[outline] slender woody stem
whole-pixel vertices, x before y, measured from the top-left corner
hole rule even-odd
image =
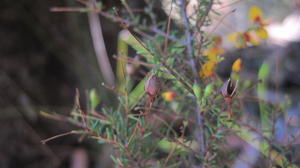
[[[192,72],[194,77],[194,81],[196,84],[200,84],[200,78],[198,74],[195,57],[194,58],[193,45],[193,35],[191,31],[191,27],[188,16],[187,17],[186,7],[187,5],[186,0],[180,0],[180,2],[181,14],[183,19],[183,23],[185,26],[186,44],[187,54],[190,60],[188,62],[192,70]],[[196,131],[195,130],[195,135],[201,147],[201,154],[203,158],[206,152],[206,146],[205,137],[204,126],[203,115],[201,111],[201,105],[197,100],[195,110],[196,116],[196,120],[198,127]],[[204,15],[201,19],[200,23],[201,27],[204,23],[205,19],[210,10],[213,3],[213,0],[211,0],[206,12],[207,14]],[[204,166],[199,166],[202,167]]]

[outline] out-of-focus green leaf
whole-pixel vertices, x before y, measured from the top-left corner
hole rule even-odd
[[[130,35],[128,31],[127,30],[123,30],[119,33],[118,40],[118,45],[117,49],[118,53],[116,76],[117,76],[117,89],[120,91],[125,91],[126,83],[126,68],[128,53],[128,46],[126,42],[125,41]]]
[[[127,30],[123,30],[122,41],[123,42],[124,42],[130,46],[137,51],[138,54],[140,54],[145,57],[152,57],[152,55],[140,40],[139,40]],[[129,108],[132,109],[139,101],[143,96],[145,94],[144,87],[147,76],[142,81],[140,81],[138,85],[133,89],[129,95]],[[121,63],[119,63],[120,70],[118,72],[120,75],[120,79],[122,79],[122,74],[121,69],[123,69],[122,72],[124,69],[124,65]],[[122,66],[123,68],[121,68]]]
[[[95,109],[99,104],[101,102],[100,98],[97,94],[95,89],[92,89],[89,94],[91,105],[92,110],[96,110]]]
[[[269,76],[270,70],[270,65],[266,63],[263,63],[259,70],[258,76],[258,80],[260,81],[257,86],[257,94],[259,99],[262,100],[266,100],[267,86],[267,77]],[[262,127],[262,128],[265,132],[265,136],[270,136],[271,134],[271,132],[269,131],[265,131],[266,130],[271,129],[271,125],[269,121],[268,113],[269,109],[267,104],[263,101],[259,101],[260,116]]]
[[[193,86],[193,90],[195,95],[198,100],[201,100],[201,94],[202,96],[201,89],[201,88],[196,82]]]
[[[263,63],[260,68],[259,71],[258,75],[259,79],[267,79],[268,76],[270,72],[270,65],[267,63]]]
[[[268,141],[264,140],[258,133],[254,132],[249,128],[245,126],[241,126],[233,123],[231,122],[225,122],[224,124],[232,129],[236,134],[238,136],[246,142],[264,155],[272,160],[272,161],[280,166],[282,166],[286,163],[289,162],[287,158],[283,155],[275,150],[271,149],[270,145],[269,145]],[[290,168],[297,168],[299,167],[293,164],[292,164],[286,167]]]
[[[213,92],[213,85],[211,84],[209,84],[205,87],[204,92],[204,98],[206,98],[210,96]]]
[[[174,142],[172,142],[166,139],[161,139],[163,140],[160,140],[158,144],[159,148],[165,152],[169,152],[174,149],[178,150],[180,152],[189,152],[187,151],[189,150],[184,147]],[[188,146],[190,146],[190,144],[185,144]]]
[[[130,109],[132,109],[140,100],[144,95],[145,94],[144,87],[147,77],[146,77],[141,81],[140,81],[138,85],[133,89],[129,95],[129,102],[128,104]]]

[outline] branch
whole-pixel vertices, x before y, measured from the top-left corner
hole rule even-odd
[[[94,47],[97,60],[101,70],[105,82],[110,86],[114,86],[115,84],[115,79],[113,71],[110,63],[109,60],[102,33],[101,25],[99,16],[94,12],[89,12],[88,15],[88,19],[90,27],[91,35],[93,42]],[[94,3],[96,3],[92,1],[94,0],[90,0]]]
[[[210,0],[210,1],[206,9],[205,13],[196,23],[196,25],[198,33],[200,33],[200,42],[198,46],[199,48],[199,54],[201,51],[201,49],[204,42],[204,38],[202,32],[201,34],[201,29],[205,22],[208,15],[212,8],[214,0]]]
[[[112,20],[120,23],[124,26],[127,27],[132,26],[136,26],[131,21],[127,20],[124,19],[118,16],[116,16],[106,12],[104,12],[100,10],[89,2],[82,0],[76,0],[80,3],[86,6],[88,8],[77,8],[63,7],[59,7],[51,8],[51,11],[54,12],[69,12],[78,11],[80,12],[85,11],[88,9],[102,16]],[[168,39],[180,44],[185,45],[186,45],[185,41],[178,39],[177,38],[162,31],[156,27],[154,26],[149,27],[151,28],[144,26],[138,26],[142,29],[150,30],[151,31],[159,35],[163,36]],[[138,33],[140,33],[139,31]]]
[[[180,0],[180,4],[182,19],[183,17],[183,22],[185,26],[186,43],[187,53],[188,57],[190,57],[189,64],[192,70],[195,84],[200,84],[200,77],[199,77],[194,56],[193,49],[193,44],[192,37],[191,26],[187,15],[186,8],[187,5],[186,0]],[[206,146],[204,129],[203,116],[203,114],[201,112],[201,107],[200,103],[196,100],[195,115],[196,113],[196,120],[198,127],[195,133],[196,138],[199,143],[201,147],[201,156],[204,157],[206,152]],[[206,18],[202,19],[205,20],[205,19]],[[196,97],[196,96],[194,97],[197,99]]]
[[[202,30],[201,29],[205,22],[208,15],[212,8],[214,0],[210,0],[208,5],[204,14],[199,20],[200,21],[197,21],[196,25],[198,28],[198,30]]]
[[[193,57],[193,56],[192,39],[190,23],[186,12],[186,0],[180,0],[180,2],[181,14],[183,18],[183,22],[185,26],[185,30],[186,40],[187,53],[189,57]]]

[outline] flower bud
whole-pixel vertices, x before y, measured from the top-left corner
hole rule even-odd
[[[153,97],[157,96],[160,90],[160,85],[158,79],[158,77],[156,75],[152,74],[148,79],[145,84],[145,88],[144,86],[145,91],[149,96]]]
[[[237,81],[234,83],[232,83],[230,77],[223,85],[221,91],[221,92],[225,99],[226,98],[231,98],[236,94],[236,90],[238,85],[238,81]]]
[[[176,93],[171,91],[167,91],[167,92],[162,93],[162,97],[166,100],[165,101],[169,102],[173,100],[176,96]]]

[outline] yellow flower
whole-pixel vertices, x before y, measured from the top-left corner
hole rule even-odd
[[[210,61],[217,61],[217,57],[218,55],[222,55],[224,54],[224,50],[222,48],[216,47],[212,47],[214,48],[210,48],[204,51],[204,55],[207,56]]]
[[[260,43],[255,37],[253,33],[254,32],[236,32],[229,34],[227,38],[228,38],[228,40],[235,44],[236,47],[239,48],[246,48],[249,43],[255,46],[259,45]]]
[[[237,48],[241,48],[246,47],[244,43],[245,42],[243,42],[240,40],[239,40],[241,36],[241,33],[239,32],[236,32],[229,34],[227,37],[230,42],[234,43]]]
[[[173,100],[176,96],[176,93],[174,92],[169,91],[162,93],[162,96],[165,100],[166,101],[168,102]]]
[[[199,75],[203,78],[207,78],[212,77],[214,76],[217,63],[216,61],[210,61],[206,62],[205,64],[203,64],[199,73]]]
[[[268,24],[266,20],[263,16],[264,14],[262,10],[260,8],[256,6],[252,6],[249,11],[249,18],[250,22],[257,24],[258,24],[262,27],[267,26]]]
[[[220,47],[222,44],[222,38],[219,36],[213,36],[211,40],[212,40],[211,44],[203,53],[204,55],[208,57],[209,61],[217,61],[217,56],[222,55],[224,54],[224,50]]]
[[[253,27],[244,32],[235,32],[231,34],[228,35],[228,40],[235,44],[236,47],[239,48],[245,48],[249,45],[247,44],[251,44],[255,46],[260,45],[261,41],[267,39],[268,37],[268,33],[266,29],[264,28],[267,24],[264,18],[263,17],[263,12],[260,8],[256,6],[252,6],[250,9],[249,14],[249,19],[251,22],[256,24],[257,25]]]
[[[256,33],[257,32],[251,31],[247,32],[246,32],[244,36],[248,37],[247,38],[247,40],[246,41],[255,46],[256,46],[260,45],[260,41],[257,36]]]
[[[240,58],[238,59],[233,63],[232,67],[232,71],[237,72],[239,72],[242,68],[242,61]]]
[[[266,29],[262,27],[259,27],[259,28],[255,30],[256,35],[261,39],[264,40],[268,38],[268,33]]]
[[[249,11],[249,20],[253,23],[260,23],[262,22],[263,12],[260,8],[256,6],[252,6]]]

